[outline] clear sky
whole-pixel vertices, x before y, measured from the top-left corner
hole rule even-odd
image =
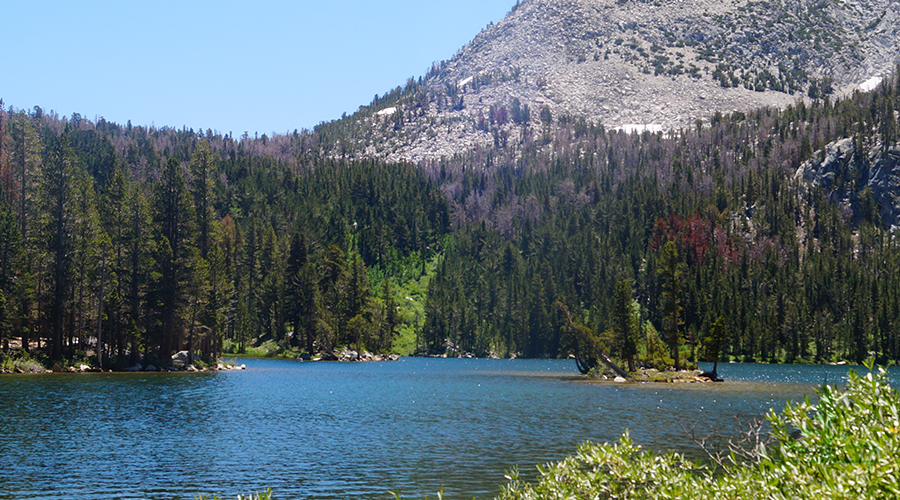
[[[76,1],[0,0],[3,22],[0,31],[0,96],[7,106],[28,110],[36,105],[69,117],[74,111],[89,119],[103,117],[112,122],[216,130],[222,133],[286,133],[340,117],[405,82],[408,77],[425,75],[432,62],[448,59],[490,22],[500,22],[516,0],[330,0],[308,1],[80,0]]]

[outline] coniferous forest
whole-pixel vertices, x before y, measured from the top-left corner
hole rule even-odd
[[[712,116],[689,129],[665,133],[626,134],[583,119],[534,110],[492,146],[414,165],[361,159],[340,138],[355,131],[346,119],[290,134],[234,137],[214,132],[140,126],[0,106],[0,340],[7,351],[14,344],[52,361],[92,355],[109,367],[126,367],[140,359],[163,360],[180,349],[207,360],[264,345],[272,352],[317,354],[341,347],[380,352],[490,356],[565,357],[589,341],[627,363],[666,366],[710,356],[769,361],[900,361],[900,242],[888,223],[888,207],[879,205],[867,184],[873,155],[897,156],[900,82],[895,75],[876,90],[839,99],[828,96],[786,108]],[[851,137],[855,155],[828,184],[808,184],[795,174],[803,162],[822,157],[829,142]],[[422,97],[413,83],[380,99],[384,105]],[[846,204],[832,195],[840,188],[857,194]],[[399,125],[385,120],[386,131]]]

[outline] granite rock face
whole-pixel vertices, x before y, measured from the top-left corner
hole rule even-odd
[[[448,61],[435,65],[422,82],[402,98],[374,103],[347,119],[350,139],[340,145],[342,155],[416,161],[438,158],[479,147],[497,146],[520,137],[526,127],[539,133],[563,116],[585,118],[609,128],[658,131],[690,127],[698,120],[707,120],[716,112],[744,111],[764,106],[783,107],[804,98],[846,94],[865,86],[892,71],[900,60],[900,3],[889,0],[528,0],[515,7],[501,22],[487,27]]]
[[[885,225],[894,229],[900,228],[900,142],[886,147],[880,142],[861,146],[852,138],[845,138],[829,144],[800,166],[795,175],[795,179],[810,188],[821,187],[830,201],[838,204],[844,216],[858,219],[864,217],[868,211],[876,211]]]

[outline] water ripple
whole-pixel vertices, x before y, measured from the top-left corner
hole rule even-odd
[[[517,465],[526,477],[535,477],[535,465],[562,458],[586,440],[613,441],[627,428],[638,443],[653,449],[678,449],[699,458],[702,454],[687,436],[686,425],[701,422],[695,432],[734,432],[738,419],[758,418],[769,408],[813,392],[822,382],[839,383],[846,374],[846,367],[781,367],[773,365],[719,365],[729,383],[703,386],[584,383],[575,375],[574,364],[566,361],[405,359],[394,363],[352,364],[246,360],[248,371],[211,374],[71,374],[0,377],[0,471],[0,499],[72,498],[81,499],[191,498],[198,493],[234,496],[272,487],[278,498],[389,498],[388,490],[399,491],[407,498],[430,496],[442,489],[446,498],[490,497],[497,493],[505,472]]]

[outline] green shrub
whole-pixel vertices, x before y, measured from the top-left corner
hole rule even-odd
[[[40,373],[46,371],[45,364],[46,360],[34,357],[30,353],[19,350],[20,351],[0,352],[0,372]]]
[[[541,479],[535,486],[521,481],[515,471],[508,476],[509,482],[498,497],[502,500],[552,498],[706,499],[711,498],[747,499],[817,499],[830,498],[877,499],[900,498],[900,403],[897,392],[890,387],[884,369],[860,377],[851,370],[845,391],[828,386],[821,389],[819,402],[813,406],[808,399],[798,404],[788,404],[780,416],[771,410],[767,418],[771,425],[772,445],[763,445],[719,458],[716,466],[691,462],[676,452],[660,455],[645,451],[633,443],[627,433],[615,444],[583,444],[574,456],[540,469]]]

